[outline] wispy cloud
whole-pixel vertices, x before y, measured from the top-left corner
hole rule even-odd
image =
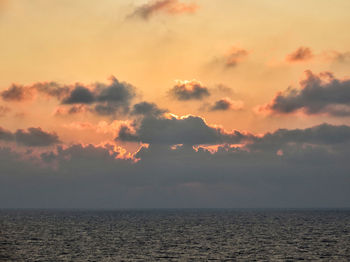
[[[291,62],[301,62],[309,60],[313,58],[314,56],[313,52],[312,51],[309,47],[302,47],[304,46],[300,47],[296,50],[286,56],[286,61]]]
[[[157,13],[163,13],[167,14],[172,15],[187,13],[192,14],[190,13],[195,13],[198,8],[198,5],[192,2],[193,3],[187,3],[181,2],[178,0],[153,0],[155,1],[150,1],[150,2],[136,8],[128,17],[129,18],[133,18],[137,17],[142,19],[147,20]]]

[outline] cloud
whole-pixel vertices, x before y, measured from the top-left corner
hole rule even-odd
[[[16,84],[12,84],[9,88],[1,92],[0,94],[3,100],[11,102],[19,102],[33,99],[37,93],[40,93],[48,96],[49,97],[55,97],[58,99],[60,99],[69,93],[70,87],[66,86],[61,86],[55,82],[38,82],[31,85],[25,86]]]
[[[267,133],[260,137],[256,136],[253,142],[248,145],[251,149],[270,150],[277,150],[289,144],[298,144],[321,145],[330,145],[345,144],[350,142],[350,127],[345,125],[341,125],[337,126],[324,123],[320,125],[309,128],[303,129],[296,129],[292,130],[284,129],[279,129],[272,133]]]
[[[134,97],[136,96],[135,89],[132,85],[125,82],[121,82],[112,76],[110,85],[101,84],[97,85],[95,90],[96,96],[97,105],[95,106],[95,110],[98,114],[103,115],[112,115],[118,112],[127,113],[129,110],[130,104]]]
[[[18,101],[28,100],[32,98],[33,96],[33,94],[31,90],[23,86],[15,84],[12,84],[8,89],[1,92],[0,94],[3,100],[8,101],[13,101],[20,102]]]
[[[35,90],[40,93],[48,96],[49,97],[54,97],[58,99],[62,99],[62,98],[67,96],[72,88],[70,86],[62,85],[61,85],[56,82],[50,81],[52,82],[38,82],[32,85],[33,86],[28,86],[27,89],[30,89]]]
[[[332,50],[330,51],[326,51],[322,54],[325,59],[333,61],[340,63],[348,63],[350,60],[350,52],[341,52]]]
[[[291,53],[287,55],[286,60],[289,62],[297,62],[306,61],[312,59],[314,55],[309,47],[299,47],[298,49]]]
[[[131,115],[135,115],[152,116],[159,116],[169,111],[168,110],[162,109],[161,109],[155,104],[144,101],[133,105],[133,108],[131,112]]]
[[[238,132],[239,131],[228,132],[219,127],[211,126],[208,125],[203,118],[196,116],[191,116],[179,117],[170,114],[167,116],[153,117],[155,116],[146,117],[130,126],[123,125],[119,132],[117,139],[121,141],[139,142],[151,144],[164,144],[169,145],[184,144],[188,145],[211,144],[231,143],[232,144],[239,143],[246,139],[249,139],[249,135]]]
[[[47,146],[55,145],[56,144],[61,143],[56,133],[51,133],[43,131],[40,127],[36,128],[33,127],[26,130],[18,129],[14,134],[17,143],[22,144],[26,146],[40,147]]]
[[[231,69],[235,68],[241,63],[245,60],[246,60],[249,54],[249,51],[245,49],[238,47],[233,46],[225,53],[219,56],[214,57],[210,62],[209,65],[211,67],[226,69]]]
[[[196,80],[192,80],[190,81],[184,80],[186,81],[177,80],[175,85],[171,90],[170,88],[169,94],[176,99],[181,101],[196,100],[201,100],[205,98],[206,97],[210,96],[210,93],[208,88],[202,85],[202,83]]]
[[[249,54],[247,50],[241,48],[233,47],[232,47],[230,51],[228,53],[225,58],[225,67],[228,68],[236,67],[238,63],[242,62],[248,55]]]
[[[6,141],[12,141],[14,139],[14,135],[9,131],[1,127],[0,128],[0,142],[1,140]]]
[[[91,112],[91,108],[90,110],[86,105],[82,104],[77,104],[79,105],[73,105],[69,107],[63,106],[59,106],[61,107],[56,108],[54,115],[56,116],[60,116],[73,115],[81,113]]]
[[[108,85],[102,83],[98,83],[90,87],[78,85],[70,92],[69,96],[65,98],[62,102],[62,104],[81,104],[94,105],[90,110],[90,111],[100,115],[114,115],[120,112],[124,114],[128,112],[131,101],[136,95],[135,92],[135,88],[131,85],[125,82],[121,82],[114,77],[110,78],[111,83]],[[76,113],[78,108],[73,106],[68,113]]]
[[[263,112],[285,114],[290,114],[301,110],[307,114],[326,114],[337,117],[350,116],[350,80],[344,80],[336,79],[331,72],[324,72],[317,75],[308,70],[305,73],[305,79],[300,82],[300,88],[298,89],[290,87],[284,92],[279,92],[272,101],[268,104],[259,108],[258,111]]]
[[[154,15],[158,13],[163,13],[173,15],[177,14],[190,13],[195,13],[198,7],[195,3],[184,3],[177,0],[153,0],[155,1],[150,1],[150,2],[136,8],[132,14],[128,16],[128,18],[132,18],[137,17],[147,20]]]
[[[243,109],[244,103],[241,101],[232,101],[231,99],[227,98],[223,98],[218,100],[214,103],[214,104],[209,107],[209,110],[212,111],[220,111],[235,110],[239,110]]]
[[[9,142],[14,141],[18,144],[20,145],[32,147],[43,147],[50,146],[61,143],[58,136],[55,132],[49,132],[43,131],[39,126],[38,128],[32,127],[28,128],[27,130],[19,129],[13,133],[0,127],[0,140]]]
[[[77,85],[70,93],[69,96],[65,98],[62,102],[62,104],[90,104],[96,101],[93,93],[86,87]]]
[[[120,82],[116,77],[112,76],[109,84],[97,83],[90,85],[77,84],[73,85],[60,85],[55,82],[39,82],[32,85],[25,86],[13,84],[12,86],[0,93],[3,100],[8,101],[14,101],[18,102],[33,99],[38,94],[44,95],[48,97],[53,97],[59,100],[62,105],[72,105],[69,110],[61,106],[56,113],[57,115],[71,114],[87,111],[101,115],[115,115],[119,113],[126,114],[129,110],[132,99],[136,96],[135,89],[132,85],[125,82]]]

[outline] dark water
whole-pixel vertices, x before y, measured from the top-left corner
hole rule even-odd
[[[32,211],[1,210],[0,215],[0,261],[190,261],[294,261],[298,260],[337,261],[350,261],[350,211],[280,210],[167,210],[111,211]]]

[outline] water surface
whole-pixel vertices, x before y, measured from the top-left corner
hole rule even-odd
[[[307,260],[330,261],[350,261],[350,211],[332,210],[136,210],[102,211],[42,210],[0,210],[0,261],[255,261],[286,261]]]

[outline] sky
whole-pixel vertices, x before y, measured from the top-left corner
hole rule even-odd
[[[0,179],[0,208],[260,208],[335,208],[350,207],[350,165],[348,159],[350,152],[350,37],[346,29],[350,26],[350,1],[303,0],[287,1],[263,0],[52,0],[0,0]]]

